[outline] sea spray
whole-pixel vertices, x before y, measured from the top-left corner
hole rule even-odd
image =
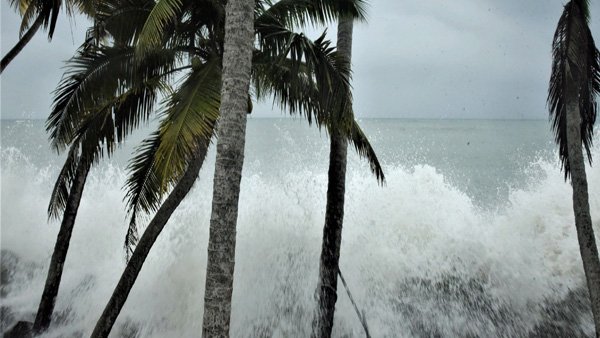
[[[573,222],[570,187],[563,179],[555,160],[534,159],[515,175],[524,177],[518,184],[505,183],[510,187],[495,207],[484,204],[450,174],[426,161],[416,164],[386,163],[387,186],[379,187],[359,158],[351,157],[348,179],[346,217],[340,265],[357,302],[365,312],[372,336],[505,336],[590,335],[593,329]],[[327,143],[283,130],[271,140],[290,148],[271,155],[273,159],[253,157],[250,151],[242,182],[231,334],[236,337],[307,336],[310,330],[318,268],[317,264],[325,208],[326,158],[320,159]],[[153,249],[113,330],[116,337],[196,337],[201,330],[203,291],[214,160],[207,162],[194,189],[175,213]],[[113,162],[94,169],[85,190],[57,302],[55,320],[47,337],[88,336],[124,268],[123,241],[126,229],[122,187],[126,174],[123,163]],[[21,148],[3,146],[1,155],[2,203],[2,264],[11,276],[2,286],[2,326],[32,317],[39,300],[58,226],[56,222],[47,223],[46,206],[58,166],[39,161]],[[346,295],[340,292],[333,336],[361,336],[363,330]],[[594,226],[600,225],[600,170],[588,167],[590,203]],[[310,144],[296,153],[294,144]],[[594,157],[600,156],[599,147],[595,147]],[[307,156],[315,157],[313,162],[306,163]]]

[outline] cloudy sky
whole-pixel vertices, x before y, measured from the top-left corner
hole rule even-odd
[[[353,55],[355,111],[358,117],[439,118],[546,118],[545,100],[550,68],[550,46],[556,24],[562,12],[563,0],[428,0],[414,1],[392,0],[370,0],[368,23],[355,24]],[[38,34],[1,76],[1,118],[45,118],[51,105],[52,93],[62,74],[63,61],[69,58],[83,39],[86,23],[82,18],[71,20],[62,17],[59,23],[53,41],[49,42],[44,34]],[[16,43],[19,18],[7,5],[8,1],[1,0],[1,41],[2,55]],[[591,9],[593,34],[600,42],[600,2],[593,0]],[[281,112],[266,102],[255,107],[254,117],[282,116]],[[330,38],[335,39],[335,27],[329,29]]]

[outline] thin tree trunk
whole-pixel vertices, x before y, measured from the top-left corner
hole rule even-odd
[[[68,199],[52,256],[44,289],[33,327],[34,332],[40,333],[46,330],[50,324],[61,280],[63,270],[78,209],[91,163],[79,162],[76,172],[73,183],[70,190]]]
[[[133,286],[152,247],[172,214],[191,189],[198,176],[200,170],[205,159],[210,141],[209,138],[200,144],[196,157],[190,163],[184,174],[155,215],[144,232],[133,253],[109,301],[95,327],[91,337],[95,338],[108,336],[121,310],[124,305]]]
[[[345,181],[347,161],[347,139],[334,129],[331,133],[331,142],[326,211],[321,255],[320,260],[319,279],[317,293],[318,306],[313,326],[313,337],[331,337],[334,319],[335,306],[337,298],[337,279],[339,268],[339,260],[341,248],[345,193]],[[351,59],[353,18],[341,18],[338,25],[338,35],[337,50],[349,65]]]
[[[236,231],[240,187],[244,155],[246,119],[251,68],[253,41],[254,0],[229,0],[226,5],[225,35],[224,46],[221,101],[215,169],[211,219],[210,224],[205,289],[202,337],[225,337],[229,336],[235,255]]]
[[[35,34],[39,29],[43,23],[44,19],[42,15],[39,15],[32,25],[16,44],[2,59],[0,63],[0,75],[9,64],[23,49],[31,40]]]
[[[567,133],[568,155],[571,172],[571,180],[573,191],[573,206],[575,217],[575,222],[580,250],[585,274],[591,302],[591,306],[596,330],[596,336],[600,338],[600,261],[591,219],[588,197],[588,189],[583,152],[581,142],[581,119],[578,96],[576,95],[570,95],[572,99],[567,104]]]
[[[327,204],[326,208],[325,225],[323,230],[322,251],[321,250],[318,289],[318,305],[313,336],[318,337],[330,337],[332,332],[335,306],[337,299],[337,277],[339,269],[339,261],[341,245],[344,210],[345,180],[347,149],[347,140],[338,133],[331,133],[330,161],[328,177]]]

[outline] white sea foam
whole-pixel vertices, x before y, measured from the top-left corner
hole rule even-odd
[[[408,167],[386,166],[387,184],[381,188],[362,168],[351,167],[348,174],[341,268],[360,307],[364,309],[373,337],[411,336],[432,334],[489,336],[501,334],[523,336],[547,320],[544,309],[561,301],[585,307],[585,298],[574,298],[569,292],[582,288],[584,280],[575,232],[570,189],[556,165],[541,160],[531,164],[526,186],[512,189],[500,208],[483,208],[430,164]],[[285,337],[308,335],[314,302],[326,191],[326,172],[308,166],[274,176],[252,170],[261,164],[249,163],[242,182],[239,217],[232,322],[232,337],[266,336]],[[210,162],[202,171],[197,185],[172,217],[148,259],[114,329],[116,336],[124,336],[130,329],[145,337],[194,337],[201,332],[206,255],[213,166]],[[91,172],[79,212],[57,302],[57,313],[62,317],[47,336],[52,337],[90,333],[124,268],[122,245],[126,229],[122,187],[126,175],[121,167],[105,165]],[[17,148],[3,148],[1,156],[2,204],[2,249],[14,254],[19,260],[1,305],[14,314],[14,320],[31,317],[37,307],[59,223],[46,221],[46,206],[57,168],[37,165]],[[362,329],[340,283],[334,335],[362,336]],[[597,231],[600,226],[600,169],[588,167],[591,214]],[[573,324],[588,334],[592,328],[591,316],[584,310]],[[594,148],[594,158],[600,158],[599,147]]]

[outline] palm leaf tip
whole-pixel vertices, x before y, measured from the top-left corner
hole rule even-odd
[[[378,182],[381,186],[385,186],[385,175],[383,169],[375,152],[367,137],[362,130],[355,120],[350,124],[350,131],[348,136],[350,140],[354,146],[357,153],[368,161],[371,171],[375,176]]]
[[[127,232],[124,243],[125,252],[128,258],[132,254],[138,239],[138,231],[137,222],[140,212],[150,212],[155,210],[160,202],[162,197],[162,192],[159,180],[156,175],[155,158],[157,150],[160,144],[159,132],[154,132],[151,136],[143,141],[141,145],[137,148],[135,156],[131,160],[128,169],[130,173],[125,185],[128,211],[130,215],[130,219]]]
[[[73,144],[70,149],[56,181],[53,189],[48,207],[48,219],[59,219],[66,206],[69,195],[69,191],[72,184],[80,157],[79,154],[79,144]]]

